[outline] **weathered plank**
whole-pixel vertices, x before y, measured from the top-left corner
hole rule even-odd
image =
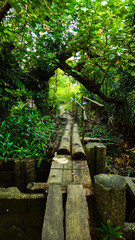
[[[42,234],[42,240],[64,240],[63,220],[63,208],[62,199],[61,188],[59,185],[49,186],[49,191],[47,199],[46,209],[43,223]]]
[[[68,123],[65,128],[64,131],[63,135],[61,139],[60,145],[58,150],[58,154],[70,154],[70,145],[71,131],[71,123]]]
[[[93,190],[92,183],[90,175],[88,166],[87,161],[81,160],[83,161],[79,160],[75,160],[77,161],[73,161],[73,184],[82,184],[83,186],[86,190],[86,195],[88,196],[93,194]]]
[[[68,186],[67,195],[66,214],[66,240],[91,240],[89,228],[88,209],[88,208],[85,195],[85,191],[82,185],[70,185]]]
[[[91,182],[91,179],[88,166],[86,159],[85,161],[81,161],[82,176],[82,182]]]
[[[135,202],[135,183],[132,177],[125,177],[126,183],[127,183],[127,187],[131,195]]]
[[[86,155],[83,148],[79,135],[78,129],[78,125],[76,124],[73,125],[72,138],[72,159],[78,159],[76,160],[82,159],[86,159]]]
[[[63,170],[62,183],[67,184],[72,182],[73,178],[72,172],[73,164],[71,160],[71,156],[68,156],[68,163],[63,165]]]
[[[51,166],[50,175],[49,173],[48,183],[61,183],[62,181],[63,166],[63,164],[53,161]]]
[[[79,160],[75,160],[77,161],[73,161],[73,182],[76,183],[80,183],[82,180],[81,163],[81,161]]]

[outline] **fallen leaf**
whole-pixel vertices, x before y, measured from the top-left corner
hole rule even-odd
[[[68,163],[68,159],[66,158],[64,158],[54,157],[53,160],[59,163],[63,164],[67,164]]]

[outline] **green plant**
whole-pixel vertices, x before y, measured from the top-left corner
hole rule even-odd
[[[120,239],[124,239],[122,236],[123,233],[117,231],[121,228],[119,226],[114,228],[111,223],[109,219],[107,222],[107,225],[106,225],[103,223],[101,223],[102,228],[101,226],[101,228],[97,228],[95,229],[99,232],[99,236],[100,236],[102,240],[113,240]]]
[[[55,130],[55,125],[53,121],[50,116],[46,116],[42,117],[37,111],[31,111],[26,105],[21,108],[19,105],[14,114],[14,115],[7,117],[2,123],[0,127],[0,159],[5,161],[6,162],[9,157],[13,158],[17,158],[16,157],[21,159],[26,158],[31,158],[38,159],[39,161],[38,166],[39,166],[42,159],[45,159],[46,155],[46,151],[48,147],[52,144],[52,139],[54,138]]]

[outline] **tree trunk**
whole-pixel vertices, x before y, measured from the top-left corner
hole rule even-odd
[[[5,16],[7,12],[8,11],[10,11],[8,10],[12,7],[11,6],[8,2],[8,1],[9,0],[5,1],[4,5],[1,7],[0,12],[0,23],[2,21]]]

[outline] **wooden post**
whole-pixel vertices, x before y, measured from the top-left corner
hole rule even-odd
[[[82,127],[83,129],[84,121],[84,112],[82,108],[81,110],[81,117],[82,125],[81,123]],[[81,104],[83,107],[83,96],[81,99]]]
[[[106,152],[106,148],[104,144],[100,143],[88,143],[86,146],[86,155],[88,163],[89,168],[92,181],[93,181],[94,177],[94,175],[102,173],[106,172],[105,171],[105,164]]]
[[[72,98],[72,111],[74,117],[74,102]]]
[[[36,163],[34,159],[29,159],[31,160],[26,159],[24,162],[25,176],[25,183],[28,184],[29,182],[33,182],[36,181],[36,169],[35,171],[36,167]]]
[[[76,115],[75,119],[76,117],[76,123],[78,120],[78,107],[76,103]]]
[[[14,176],[14,185],[18,188],[19,188],[20,191],[24,192],[25,190],[25,174],[24,161],[22,160],[15,160],[14,163],[14,173],[15,171]]]
[[[88,121],[90,113],[91,104],[88,105],[88,110],[87,115],[88,117],[86,121],[85,122],[85,123],[82,135],[82,144],[84,147],[84,139],[86,132],[88,124],[89,121]]]
[[[83,119],[86,120],[87,120],[87,118],[86,114],[85,109],[82,104],[81,104],[75,100],[75,99],[71,97],[71,98],[74,102],[78,104],[78,106],[80,106],[83,112],[82,115],[83,113]]]

